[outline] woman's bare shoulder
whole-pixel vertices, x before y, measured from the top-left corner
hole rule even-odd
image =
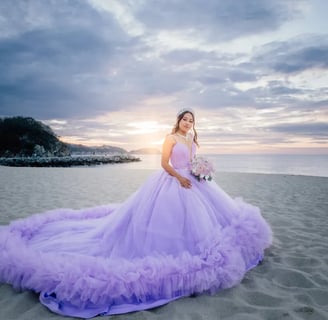
[[[173,134],[167,134],[165,138],[165,142],[168,142],[174,144],[176,143],[176,136]]]

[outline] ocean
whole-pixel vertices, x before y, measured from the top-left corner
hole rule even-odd
[[[255,155],[227,154],[211,154],[207,155],[202,155],[212,161],[217,172],[231,172],[254,173],[275,174],[298,175],[328,177],[328,154],[324,155],[284,154],[259,154]],[[151,169],[155,170],[160,168],[160,155],[139,155],[141,162],[123,164],[124,167],[134,169]]]

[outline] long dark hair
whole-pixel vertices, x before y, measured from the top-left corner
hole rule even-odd
[[[177,116],[177,119],[175,124],[172,130],[171,134],[175,134],[178,130],[179,128],[179,124],[182,119],[183,119],[184,115],[188,113],[192,115],[193,121],[193,127],[192,127],[194,134],[193,140],[195,144],[199,147],[198,141],[197,140],[197,136],[198,138],[197,132],[195,128],[195,118],[194,114],[190,111],[186,110]]]

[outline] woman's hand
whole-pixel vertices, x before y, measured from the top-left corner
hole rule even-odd
[[[186,178],[181,176],[182,177],[178,177],[178,180],[181,186],[188,189],[192,187],[191,181],[190,180]]]

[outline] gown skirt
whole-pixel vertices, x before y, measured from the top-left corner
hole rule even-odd
[[[124,202],[120,204],[111,204],[78,210],[66,209],[58,209],[14,221],[8,225],[0,227],[0,282],[8,283],[18,289],[29,289],[40,293],[40,302],[54,312],[63,315],[88,318],[98,315],[110,315],[148,309],[165,304],[173,300],[194,294],[204,293],[213,294],[221,290],[238,284],[248,270],[254,267],[263,259],[265,249],[271,245],[272,235],[270,227],[261,215],[259,208],[245,202],[240,198],[233,199],[227,194],[213,181],[199,181],[192,176],[189,169],[190,150],[183,143],[176,143],[171,154],[171,163],[175,170],[192,181],[192,187],[188,189],[182,188],[176,179],[163,170],[153,173],[144,184]],[[194,144],[191,153],[196,153]]]

